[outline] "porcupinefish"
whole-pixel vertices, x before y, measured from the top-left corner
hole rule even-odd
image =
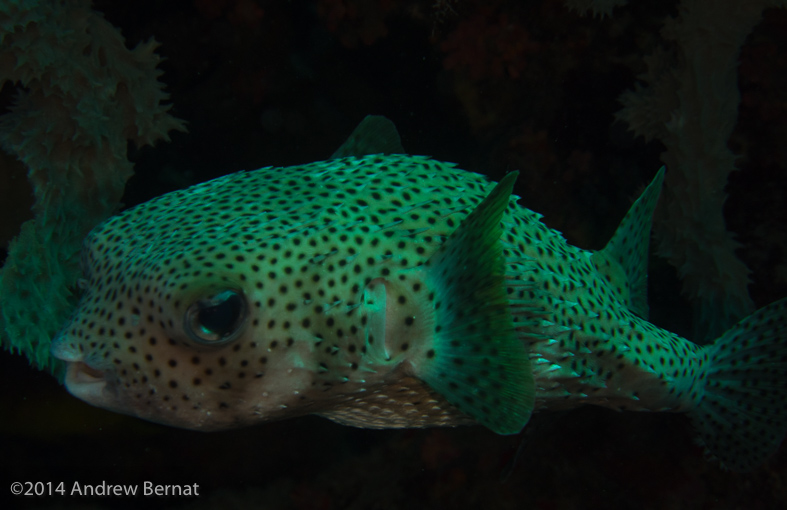
[[[201,430],[225,429],[314,413],[347,425],[374,428],[444,426],[479,423],[500,434],[520,433],[534,411],[593,404],[614,409],[686,412],[708,450],[730,469],[745,470],[758,465],[779,446],[787,427],[787,298],[757,311],[709,346],[700,346],[647,322],[646,265],[651,218],[665,171],[659,171],[602,251],[590,252],[572,246],[511,195],[516,172],[495,183],[482,176],[427,157],[404,155],[392,124],[382,117],[368,117],[330,160],[299,166],[239,172],[162,196],[128,210],[96,227],[84,241],[82,293],[76,312],[52,344],[52,353],[68,363],[65,385],[73,395],[93,405],[168,425]]]

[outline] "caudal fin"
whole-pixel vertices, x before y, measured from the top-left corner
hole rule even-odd
[[[706,347],[709,366],[706,373],[705,393],[699,406],[690,413],[690,417],[708,451],[720,460],[723,466],[734,471],[748,471],[758,466],[777,450],[787,431],[787,299],[783,299],[757,311],[726,332],[713,344]]]

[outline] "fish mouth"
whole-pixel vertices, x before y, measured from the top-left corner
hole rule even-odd
[[[107,380],[105,371],[94,368],[82,361],[69,362],[65,379],[65,385],[68,391],[74,396],[88,403],[101,406],[106,404],[108,399],[105,390],[107,387]]]
[[[87,384],[92,384],[98,382],[106,382],[104,378],[105,372],[92,367],[86,363],[80,361],[78,362],[73,362],[69,364],[68,373],[67,377],[73,381],[80,384],[86,383]]]
[[[52,355],[66,363],[67,369],[64,383],[69,393],[78,398],[90,404],[101,407],[106,407],[113,399],[111,394],[108,390],[108,371],[97,369],[84,361],[84,355],[73,342],[69,343],[65,335],[60,335],[53,340],[50,350]]]

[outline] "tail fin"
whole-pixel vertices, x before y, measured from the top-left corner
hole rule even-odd
[[[713,344],[706,347],[708,366],[706,373],[705,392],[699,406],[690,413],[690,417],[708,451],[721,461],[723,466],[734,471],[748,471],[758,466],[777,450],[787,430],[787,299],[783,299],[757,311],[726,332]]]

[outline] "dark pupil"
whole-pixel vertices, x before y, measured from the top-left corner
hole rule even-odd
[[[241,298],[236,294],[231,294],[227,296],[222,296],[225,300],[217,304],[201,309],[198,313],[199,322],[206,331],[217,334],[223,337],[232,333],[237,325],[242,308]]]

